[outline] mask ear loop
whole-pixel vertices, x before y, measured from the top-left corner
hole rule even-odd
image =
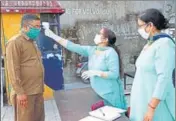
[[[107,38],[104,34],[103,36],[100,37],[102,38],[100,38],[103,43],[106,42],[110,43],[109,42],[108,37]],[[100,35],[100,34],[99,33],[99,35]]]
[[[27,27],[30,29],[32,28],[31,25],[27,25],[27,23],[26,23],[22,26],[26,25],[24,26]]]
[[[25,33],[23,28],[24,26],[27,27],[26,23],[23,23],[23,27],[21,23],[20,30],[24,33]]]
[[[152,25],[153,27],[153,23],[151,22],[147,23],[147,24],[145,28],[145,30],[147,26]],[[152,27],[149,31],[149,35],[151,33]]]
[[[150,46],[153,42],[153,39],[150,37],[149,36],[148,43]],[[152,25],[153,27],[153,23],[151,22],[149,22],[146,27],[149,25]],[[150,28],[149,33],[150,36],[151,32],[152,28]]]

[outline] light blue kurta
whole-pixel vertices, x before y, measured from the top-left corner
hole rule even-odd
[[[69,41],[66,48],[71,51],[74,52],[75,52],[81,55],[86,56],[89,58],[88,65],[89,70],[95,70],[107,72],[108,76],[107,78],[102,78],[97,76],[93,77],[92,76],[90,80],[91,82],[91,86],[97,94],[103,98],[106,104],[107,104],[120,108],[126,109],[126,102],[122,85],[121,81],[119,77],[119,61],[118,56],[116,52],[113,48],[109,47],[106,47],[103,53],[104,54],[98,55],[95,54],[96,46],[80,46],[79,44],[75,44]]]
[[[161,100],[155,111],[153,121],[175,121],[175,90],[172,83],[172,72],[175,67],[175,46],[173,42],[168,38],[161,38],[157,40],[150,46],[150,47],[145,50],[142,51],[136,62],[136,66],[137,68],[132,88],[130,106],[131,104],[131,110],[130,117],[131,121],[143,121],[144,116],[147,111],[148,104],[151,100],[153,97],[158,99]]]

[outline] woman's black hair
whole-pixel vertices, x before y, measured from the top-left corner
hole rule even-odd
[[[145,23],[149,23],[152,22],[155,27],[159,30],[167,29],[169,26],[169,22],[168,21],[160,11],[156,9],[148,9],[146,10],[139,15],[139,19],[145,22]]]
[[[120,51],[116,45],[115,47],[116,37],[116,36],[114,32],[109,29],[105,28],[103,28],[104,30],[104,37],[107,38],[108,38],[108,46],[112,47],[113,48],[114,48],[117,53],[119,57],[119,64],[120,78],[124,77],[123,76],[123,71],[122,64],[121,55]]]

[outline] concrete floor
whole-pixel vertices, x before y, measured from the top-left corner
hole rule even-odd
[[[59,110],[61,111],[62,110],[60,105],[58,105],[56,104],[60,101],[58,100],[62,100],[61,97],[60,97],[56,95],[55,100],[56,98],[56,103],[54,99],[52,100],[45,101],[45,113],[46,117],[45,121],[61,121],[61,119],[60,115]],[[11,106],[5,106],[1,108],[1,121],[14,121],[13,118],[14,114],[13,109]],[[77,79],[73,80],[73,83],[72,81],[65,84],[65,90],[71,90],[78,89],[90,87],[90,85],[84,84],[79,80],[75,80]],[[127,85],[127,90],[124,92],[127,94],[129,94],[131,89],[131,85],[129,85],[128,87]],[[126,97],[128,105],[130,105],[130,95],[126,95]],[[127,81],[127,83],[132,83],[132,79],[128,78]],[[79,97],[79,94],[78,96],[76,99],[79,99],[84,97]],[[63,95],[65,98],[69,95]],[[66,106],[67,105],[63,105],[62,107]],[[86,96],[85,98],[88,99]],[[69,76],[68,80],[70,78]],[[77,102],[76,100],[75,103]],[[70,109],[71,111],[71,106]],[[71,114],[66,114],[69,115]],[[65,99],[64,101],[66,101]],[[58,108],[59,107],[61,108]]]
[[[58,102],[55,102],[54,98],[53,100],[51,100],[45,101],[45,121],[61,121],[61,119],[60,115],[59,110],[61,111],[61,108],[66,106],[67,105],[60,106],[58,104],[59,108],[58,108],[56,103],[59,102],[56,100]],[[5,106],[1,108],[1,121],[14,121],[14,114],[13,107],[11,106]],[[126,97],[128,104],[129,105],[130,96],[128,94]],[[62,97],[58,97],[57,95],[57,98],[58,100]],[[79,97],[79,95],[77,99],[81,99]],[[77,104],[79,102],[78,100]],[[88,99],[87,96],[86,98]],[[69,113],[68,115],[70,115]]]
[[[47,100],[49,101],[45,101],[45,121],[61,121],[60,117],[59,112],[56,105],[55,100]],[[3,106],[5,107],[1,107],[1,121],[14,121],[14,111],[12,106]]]

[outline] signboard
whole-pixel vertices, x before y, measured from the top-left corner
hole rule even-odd
[[[50,1],[52,0],[48,1],[1,1],[1,6],[4,7],[59,7],[60,5],[56,2],[58,1],[52,1],[54,0]]]
[[[37,0],[39,1],[32,0],[34,1],[1,1],[1,12],[4,13],[56,13],[63,14],[65,11],[65,9],[61,8],[61,6],[59,2],[55,0],[41,1]]]

